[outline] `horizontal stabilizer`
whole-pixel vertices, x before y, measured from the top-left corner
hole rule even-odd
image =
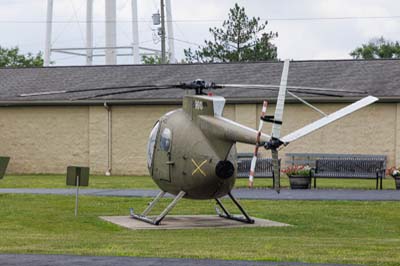
[[[286,136],[280,139],[285,143],[289,143],[294,141],[302,137],[335,121],[366,106],[375,102],[379,99],[372,96],[368,96],[350,105],[335,112],[304,127],[293,132]]]

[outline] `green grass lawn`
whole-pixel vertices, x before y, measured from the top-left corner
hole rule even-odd
[[[66,179],[65,175],[44,175],[8,175],[4,177],[4,179],[0,180],[0,188],[71,188],[70,186],[66,186]],[[91,175],[88,188],[111,189],[156,189],[157,187],[150,176],[105,176]]]
[[[400,265],[400,202],[320,201],[277,201],[243,200],[242,203],[252,216],[260,217],[291,224],[291,227],[275,228],[195,229],[189,230],[149,230],[133,231],[99,220],[98,215],[128,215],[128,207],[143,209],[149,200],[144,198],[123,198],[82,196],[80,202],[80,217],[74,218],[74,196],[38,195],[25,195],[3,194],[0,198],[0,253],[66,254],[155,257],[235,259],[242,260],[293,261],[321,263],[342,263],[376,265]],[[182,200],[173,211],[173,214],[213,214],[213,203],[209,201],[196,201]],[[163,205],[167,204],[168,200],[163,200]]]
[[[65,175],[9,175],[0,181],[0,188],[68,188],[65,184]],[[150,176],[99,176],[95,175],[90,177],[89,188],[120,189],[157,189]],[[341,179],[319,179],[317,183],[317,188],[330,189],[335,189],[339,188],[348,189],[375,189],[375,180],[364,180],[351,179],[347,180]],[[255,180],[255,188],[272,187],[272,179],[265,179],[259,178]],[[383,189],[395,189],[394,179],[388,177],[383,180]],[[246,187],[248,186],[248,178],[237,179],[236,186],[237,188]],[[289,181],[287,177],[283,176],[281,180],[282,187],[289,187]]]

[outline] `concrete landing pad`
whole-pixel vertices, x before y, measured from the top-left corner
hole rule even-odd
[[[209,228],[225,228],[248,227],[275,227],[290,226],[290,225],[269,220],[252,217],[255,221],[255,224],[248,224],[236,221],[223,218],[213,215],[186,215],[172,216],[166,216],[159,226],[153,225],[134,219],[129,216],[100,216],[101,219],[118,225],[126,228],[134,230],[153,229],[186,229]]]

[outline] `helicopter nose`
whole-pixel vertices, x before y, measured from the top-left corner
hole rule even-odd
[[[215,171],[217,176],[222,179],[227,179],[233,176],[234,172],[234,166],[231,161],[225,160],[223,161],[219,161],[216,166],[216,170]]]

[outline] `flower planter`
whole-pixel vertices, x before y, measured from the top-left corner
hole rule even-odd
[[[294,175],[290,175],[289,177],[290,185],[291,189],[310,189],[311,187],[311,178],[310,176]]]

